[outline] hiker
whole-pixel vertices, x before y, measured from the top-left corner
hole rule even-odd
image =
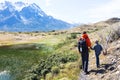
[[[79,53],[81,53],[82,64],[82,68],[85,73],[85,74],[89,74],[88,69],[88,65],[89,55],[88,51],[89,53],[89,47],[91,47],[91,42],[87,34],[85,33],[87,32],[83,32],[82,37],[79,38],[78,43],[78,47]]]
[[[96,67],[99,68],[100,66],[99,55],[100,55],[102,50],[103,50],[102,46],[100,45],[98,39],[97,41],[96,39],[95,44],[92,49],[93,50],[95,51],[96,61]]]

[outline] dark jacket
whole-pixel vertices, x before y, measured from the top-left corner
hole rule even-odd
[[[101,45],[98,43],[96,43],[92,49],[96,51],[94,52],[99,55],[103,49]]]

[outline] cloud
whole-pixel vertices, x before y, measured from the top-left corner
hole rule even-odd
[[[45,1],[47,7],[51,5],[51,0],[45,0]]]
[[[38,0],[31,1],[29,0],[0,0],[0,2],[9,1],[15,3],[13,2],[21,1],[27,3],[39,2],[38,1]]]
[[[104,19],[112,17],[119,17],[120,15],[120,3],[119,5],[120,1],[120,0],[111,0],[111,1],[103,5],[97,7],[93,9],[89,10],[89,17],[91,18],[95,18]]]
[[[0,0],[0,2],[4,2],[6,0]]]

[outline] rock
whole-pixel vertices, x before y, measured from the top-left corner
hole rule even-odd
[[[102,78],[101,79],[105,77],[105,75],[104,75],[100,77]]]
[[[120,71],[116,71],[118,72],[115,72],[115,74],[119,74],[120,72]]]
[[[119,67],[117,67],[120,72],[120,65],[117,66]]]
[[[109,67],[111,68],[108,70],[112,71],[116,68],[112,67]]]

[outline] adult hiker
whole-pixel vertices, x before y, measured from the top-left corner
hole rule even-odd
[[[91,42],[86,32],[83,32],[82,36],[79,38],[78,43],[78,49],[81,54],[82,64],[82,70],[83,70],[85,74],[89,74],[88,69],[88,65],[89,55],[88,51],[89,53],[89,47],[91,47]]]
[[[103,50],[102,46],[100,45],[98,39],[97,41],[96,39],[95,44],[92,49],[93,50],[95,51],[96,61],[96,67],[99,68],[100,66],[99,55],[100,55],[102,50]]]

